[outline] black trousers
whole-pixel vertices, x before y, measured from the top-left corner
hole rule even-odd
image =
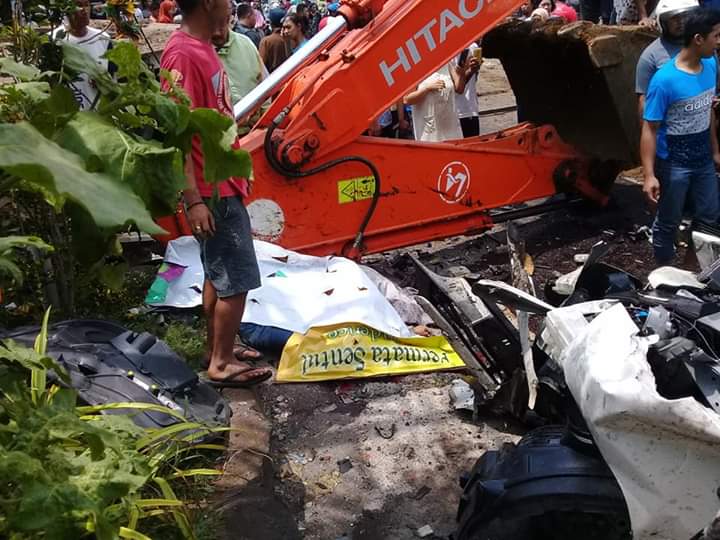
[[[480,129],[479,128],[479,116],[474,116],[472,117],[464,118],[460,118],[461,127],[464,138],[479,136]]]

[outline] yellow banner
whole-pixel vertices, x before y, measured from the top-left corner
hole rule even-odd
[[[293,334],[285,346],[278,368],[276,381],[281,382],[306,382],[353,378],[362,378],[461,368],[466,366],[443,336],[402,338],[394,337],[360,324],[351,323],[310,329],[306,334]]]

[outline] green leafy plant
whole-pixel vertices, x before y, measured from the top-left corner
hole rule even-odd
[[[195,534],[189,509],[177,496],[172,484],[194,478],[219,475],[219,471],[207,468],[184,468],[185,463],[199,452],[225,450],[221,444],[198,444],[203,437],[226,428],[212,428],[184,420],[175,411],[156,405],[137,403],[121,403],[98,406],[78,406],[76,391],[54,384],[46,386],[49,369],[57,381],[68,381],[61,368],[46,355],[48,311],[33,349],[22,347],[10,340],[0,341],[0,499],[0,537],[17,540],[34,539],[74,539],[92,537],[102,540],[122,538],[144,539],[143,522],[166,518],[173,520],[181,538],[194,539]],[[164,429],[150,430],[139,428],[127,414],[100,414],[112,410],[126,412],[130,410],[156,410],[179,417],[180,422]]]
[[[44,251],[52,251],[53,248],[37,237],[31,236],[9,236],[5,237],[0,237],[0,274],[4,274],[11,277],[18,283],[22,283],[23,275],[15,260],[15,253],[17,249],[24,248],[29,248]]]
[[[185,187],[184,163],[194,138],[199,136],[204,154],[205,178],[210,182],[220,182],[231,176],[249,177],[252,169],[248,152],[231,148],[236,136],[235,122],[211,109],[190,109],[188,99],[165,72],[165,86],[143,62],[137,47],[131,42],[118,42],[105,56],[116,68],[114,78],[80,48],[68,42],[54,42],[50,34],[23,27],[19,18],[49,22],[51,30],[74,6],[73,0],[17,1],[12,23],[0,32],[0,191],[7,194],[32,193],[31,204],[17,212],[16,235],[38,236],[54,247],[43,264],[42,273],[47,303],[55,305],[64,315],[74,315],[77,284],[88,282],[77,274],[88,275],[116,288],[122,281],[121,249],[115,237],[119,232],[140,231],[155,235],[163,232],[152,219],[175,212],[179,191]],[[79,111],[70,88],[77,74],[87,74],[100,92],[93,111]],[[0,288],[18,284],[18,265],[0,275]],[[46,210],[38,209],[37,204],[48,205]],[[15,197],[20,205],[27,198]]]

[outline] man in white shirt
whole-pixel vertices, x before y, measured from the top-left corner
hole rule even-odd
[[[111,40],[108,34],[89,26],[90,0],[76,0],[76,11],[68,16],[68,26],[65,40],[76,45],[84,50],[103,68],[108,69],[108,62],[103,56],[111,46]],[[76,100],[80,106],[81,110],[89,110],[95,106],[98,95],[95,85],[86,74],[81,74],[71,82],[71,88]]]

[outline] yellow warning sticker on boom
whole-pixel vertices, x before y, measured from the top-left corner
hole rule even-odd
[[[364,176],[355,178],[338,181],[338,202],[341,204],[349,203],[372,198],[375,191],[375,180],[374,176]]]

